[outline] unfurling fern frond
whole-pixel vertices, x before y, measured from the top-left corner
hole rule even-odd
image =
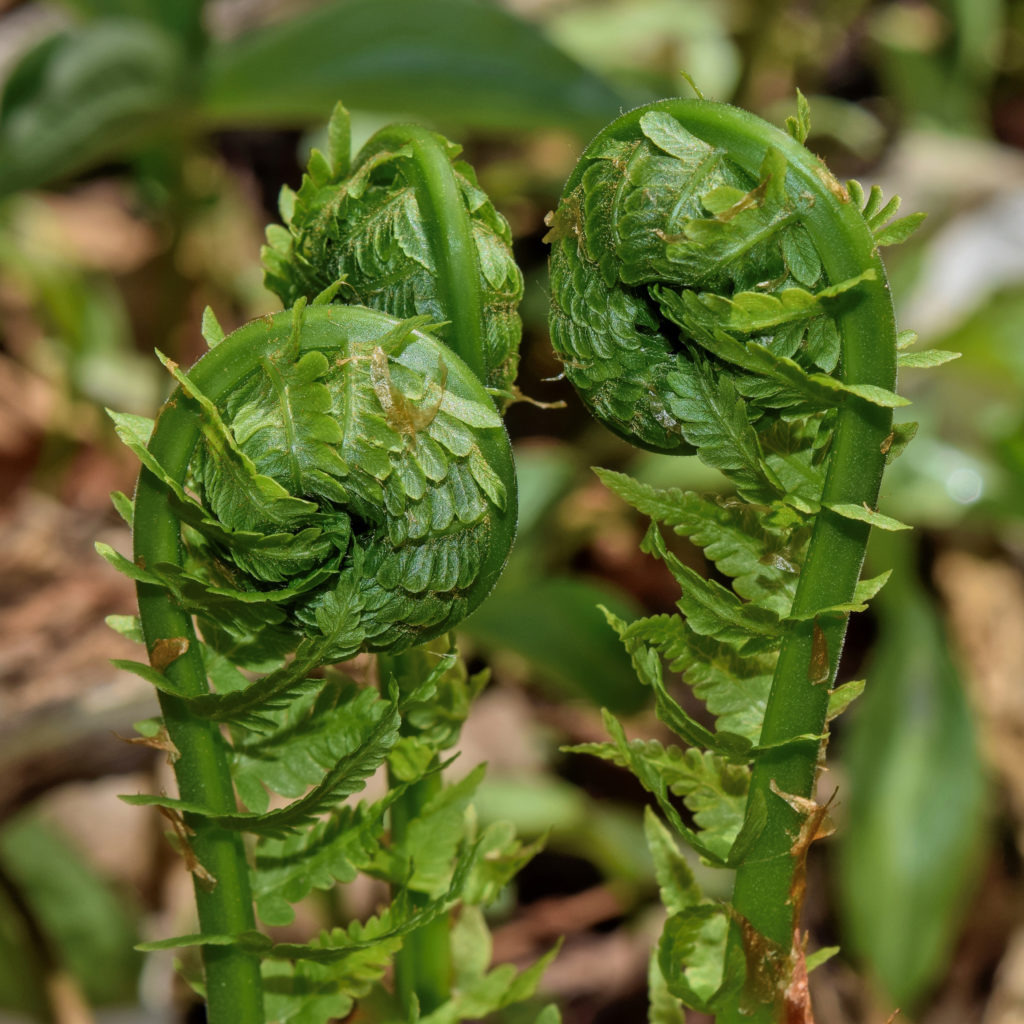
[[[329,126],[329,156],[315,154],[299,191],[282,190],[281,211],[286,226],[270,226],[263,256],[267,285],[288,307],[303,296],[309,299],[333,286],[337,302],[365,305],[400,317],[427,316],[436,326],[437,336],[458,353],[487,385],[501,394],[510,393],[518,365],[521,328],[517,310],[523,291],[522,275],[512,256],[509,225],[478,186],[473,168],[457,159],[460,148],[437,134],[415,125],[391,125],[375,134],[353,159],[350,155],[348,115],[339,104]]]
[[[211,1024],[261,1024],[265,1019],[322,1024],[374,989],[394,1019],[461,1020],[467,1007],[482,1014],[533,994],[537,971],[466,980],[483,986],[474,1002],[455,989],[448,949],[449,913],[455,905],[491,899],[533,852],[502,827],[476,834],[467,808],[481,772],[448,787],[441,783],[443,760],[486,677],[467,675],[447,636],[488,594],[505,566],[516,528],[517,492],[510,443],[494,399],[509,399],[518,356],[520,276],[510,256],[508,229],[444,138],[411,126],[385,130],[368,145],[349,176],[347,116],[339,106],[329,128],[331,159],[314,152],[301,191],[284,199],[291,230],[271,228],[266,277],[290,307],[225,334],[208,311],[202,325],[211,350],[188,370],[164,360],[178,385],[155,419],[113,414],[119,435],[143,463],[135,498],[115,497],[135,536],[132,560],[105,548],[102,553],[137,582],[141,629],[150,663],[122,663],[157,686],[163,714],[162,746],[173,753],[179,796],[129,796],[132,803],[155,805],[170,819],[195,880],[200,932],[176,942],[201,948]],[[389,882],[394,899],[376,918],[331,930],[307,945],[277,944],[256,930],[255,906],[265,925],[290,923],[293,903],[362,872]],[[379,688],[352,681],[329,666],[361,654],[376,654]],[[345,803],[382,767],[390,777],[387,797],[355,807]],[[250,867],[242,835],[255,836]],[[380,985],[393,966],[394,994]]]
[[[642,680],[655,692],[658,715],[688,745],[686,749],[631,742],[610,718],[613,742],[586,749],[630,768],[655,796],[674,832],[710,862],[736,869],[733,903],[726,908],[702,898],[668,831],[654,822],[648,833],[670,914],[652,969],[661,1001],[674,999],[731,1023],[772,1021],[795,1014],[792,980],[805,967],[799,915],[803,858],[821,818],[811,799],[847,619],[885,580],[858,582],[869,527],[902,528],[874,508],[887,455],[908,429],[892,425],[892,409],[907,403],[895,393],[897,341],[892,305],[877,247],[905,238],[921,219],[919,215],[886,225],[897,205],[842,186],[802,144],[810,122],[803,98],[789,135],[739,109],[703,101],[666,100],[628,113],[604,129],[584,152],[550,221],[553,346],[586,407],[609,429],[642,448],[697,457],[725,475],[725,494],[713,497],[648,487],[619,474],[599,472],[606,484],[653,521],[643,549],[663,561],[679,584],[678,615],[613,622]],[[701,576],[671,553],[658,524],[697,544],[729,585]],[[662,674],[665,662],[704,704],[714,728],[701,724],[675,700]],[[833,711],[848,703],[849,691],[836,692]],[[689,821],[666,796],[681,795]]]

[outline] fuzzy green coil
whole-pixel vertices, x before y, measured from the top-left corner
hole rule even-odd
[[[294,650],[301,636],[315,637],[321,662],[342,660],[361,650],[401,650],[450,630],[487,595],[504,566],[514,534],[516,503],[511,449],[501,419],[477,377],[418,321],[400,321],[363,307],[315,306],[258,319],[225,338],[186,374],[174,369],[182,387],[163,408],[144,456],[144,462],[167,484],[169,497],[184,525],[182,565],[145,565],[198,620],[208,645],[256,668],[269,656]]]
[[[521,326],[517,311],[523,290],[522,276],[512,256],[510,227],[478,185],[472,167],[456,159],[461,148],[437,134],[413,125],[392,125],[376,133],[350,162],[348,115],[339,106],[330,124],[331,160],[315,154],[299,191],[282,190],[281,211],[286,226],[270,226],[264,256],[267,286],[288,306],[304,295],[308,300],[339,282],[336,301],[364,305],[402,317],[426,315],[436,324],[436,335],[456,351],[492,390],[509,393],[518,367]]]
[[[763,399],[777,408],[775,390],[758,374],[740,373],[716,334],[723,329],[734,339],[757,342],[778,359],[793,359],[807,372],[833,373],[840,355],[840,338],[828,304],[858,282],[830,282],[803,220],[816,201],[807,190],[787,188],[787,156],[779,149],[764,145],[757,174],[741,168],[726,150],[697,138],[674,114],[688,105],[677,101],[656,104],[618,119],[590,144],[569,181],[551,223],[551,339],[567,375],[594,416],[619,435],[644,448],[678,454],[692,453],[699,443],[687,426],[694,418],[691,404],[706,372],[717,373],[722,363],[734,377],[737,395],[754,410]]]

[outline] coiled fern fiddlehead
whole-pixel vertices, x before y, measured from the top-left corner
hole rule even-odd
[[[509,232],[444,139],[413,127],[385,130],[349,170],[347,116],[339,106],[331,122],[329,155],[314,154],[301,190],[285,196],[292,232],[272,228],[267,278],[292,307],[224,336],[210,313],[203,324],[211,350],[187,372],[166,361],[179,385],[154,421],[114,414],[119,433],[144,463],[134,501],[114,496],[134,530],[134,560],[102,552],[138,583],[139,623],[126,628],[146,643],[150,665],[122,663],[156,683],[164,716],[155,740],[173,756],[180,798],[138,797],[171,817],[195,875],[200,934],[167,943],[202,946],[209,1017],[216,1024],[342,1017],[384,972],[391,954],[426,931],[428,947],[447,942],[446,912],[469,883],[480,897],[503,877],[489,867],[487,884],[471,880],[481,842],[468,849],[460,826],[415,830],[416,816],[448,813],[439,780],[438,753],[452,743],[473,688],[442,638],[487,595],[504,566],[515,532],[516,488],[509,440],[486,384],[503,396],[510,388],[517,358],[519,274],[507,251]],[[309,946],[275,945],[255,929],[253,902],[268,925],[291,920],[289,904],[361,869],[388,880],[397,894],[391,906],[371,921],[326,933]],[[421,978],[413,955],[398,980],[404,1013],[432,1010],[449,996],[444,957],[433,949],[434,977]],[[363,651],[385,654],[380,695],[320,669]],[[353,809],[340,803],[387,761],[393,790],[378,803]],[[513,871],[521,857],[507,838],[488,849]],[[254,866],[247,865],[243,833],[256,835]],[[268,788],[292,801],[268,811]],[[347,290],[377,309],[337,302]],[[381,841],[388,809],[394,818],[390,844]]]
[[[616,473],[600,475],[638,509],[699,545],[732,587],[703,578],[676,559],[653,524],[643,547],[666,562],[681,585],[680,616],[657,616],[629,624],[613,619],[642,679],[656,691],[659,714],[689,748],[627,742],[615,719],[607,719],[615,742],[578,748],[628,766],[657,797],[673,830],[709,861],[737,870],[729,908],[702,899],[668,832],[652,816],[647,825],[669,918],[656,956],[654,975],[671,996],[726,1021],[788,1019],[806,969],[798,921],[804,857],[822,817],[811,796],[830,715],[850,693],[832,690],[849,614],[881,584],[859,580],[869,526],[900,526],[874,511],[884,465],[906,440],[907,428],[892,429],[897,348],[893,308],[877,248],[909,235],[920,216],[888,223],[896,203],[883,204],[876,188],[866,201],[856,182],[844,188],[802,144],[810,123],[803,98],[788,135],[745,111],[704,100],[660,102],[619,117],[588,145],[550,221],[553,344],[581,398],[598,419],[628,441],[658,451],[692,455],[725,474],[735,493],[723,499],[646,487]],[[662,657],[680,673],[716,721],[714,731],[696,721],[675,701],[662,679]],[[667,797],[681,795],[693,818],[687,823]]]

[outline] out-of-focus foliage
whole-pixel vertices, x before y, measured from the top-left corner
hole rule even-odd
[[[553,127],[593,131],[614,114],[620,101],[615,90],[546,41],[533,27],[495,7],[466,0],[337,0],[223,43],[203,39],[201,4],[137,3],[75,3],[83,22],[46,38],[24,56],[8,77],[0,102],[0,195],[77,173],[107,159],[132,155],[144,146],[242,124],[301,124],[316,120],[342,96],[355,108],[401,113],[489,130]]]
[[[953,661],[937,610],[913,576],[914,543],[888,535],[873,540],[876,557],[895,568],[894,576],[878,598],[879,638],[867,668],[869,684],[855,712],[843,759],[852,789],[840,842],[839,889],[848,952],[860,960],[895,1004],[913,1011],[946,969],[962,914],[977,882],[978,856],[985,844],[987,780],[962,679]]]
[[[5,883],[0,890],[0,919],[4,922],[0,936],[0,1007],[37,1013],[49,1003],[43,980],[59,963],[68,970],[92,1005],[122,1004],[132,996],[142,958],[132,950],[137,936],[133,915],[116,892],[84,862],[80,855],[56,830],[29,814],[8,822],[0,833],[0,875]]]

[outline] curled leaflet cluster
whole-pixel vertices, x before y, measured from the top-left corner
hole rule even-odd
[[[787,186],[787,159],[780,150],[767,146],[756,175],[742,168],[727,151],[699,139],[672,114],[672,103],[661,103],[619,119],[597,137],[584,154],[550,222],[552,307],[550,325],[553,344],[567,375],[594,416],[619,435],[645,448],[679,454],[692,453],[700,444],[690,427],[694,397],[703,375],[727,372],[752,410],[776,404],[777,391],[740,358],[736,342],[755,341],[778,359],[791,359],[808,372],[833,373],[840,357],[840,339],[829,305],[858,281],[830,283],[802,218],[815,201],[813,195]]]
[[[400,650],[451,629],[487,594],[502,569],[514,530],[515,510],[511,455],[502,422],[483,386],[462,362],[415,320],[402,321],[361,307],[315,306],[295,309],[257,320],[224,339],[187,373],[174,369],[182,388],[158,420],[146,461],[169,485],[184,532],[184,564],[147,566],[198,616],[207,642],[244,664],[248,638],[256,637],[260,659],[276,646],[291,651],[301,635],[316,637],[322,661],[340,660],[362,650]],[[161,461],[161,452],[196,446],[181,479]]]

